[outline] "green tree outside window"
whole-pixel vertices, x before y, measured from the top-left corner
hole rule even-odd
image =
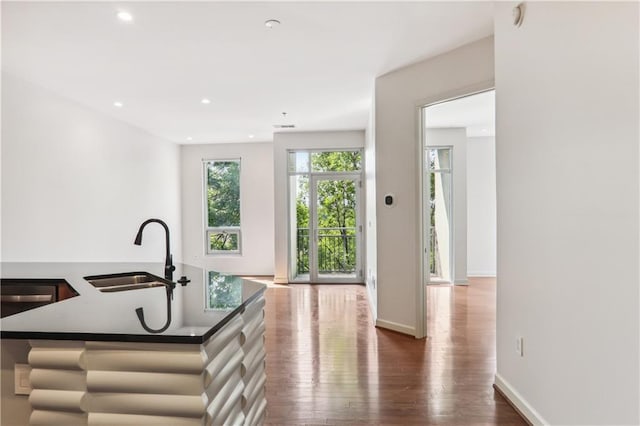
[[[208,252],[212,253],[219,252],[238,252],[240,248],[240,160],[216,160],[206,162],[206,191],[207,213],[207,236]]]

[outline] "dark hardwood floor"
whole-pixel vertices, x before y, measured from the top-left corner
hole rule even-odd
[[[429,337],[422,340],[374,327],[369,312],[365,286],[352,285],[271,285],[266,294],[267,412],[266,425],[351,425],[355,424],[406,425],[412,424],[483,425],[522,425],[526,424],[492,386],[495,370],[495,282],[491,279],[472,279],[469,287],[428,286]]]

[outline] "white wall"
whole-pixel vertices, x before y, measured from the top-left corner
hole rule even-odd
[[[367,126],[365,130],[365,195],[365,240],[366,260],[365,264],[366,268],[366,283],[369,295],[369,302],[373,319],[375,321],[377,317],[377,242],[376,229],[377,225],[376,216],[376,187],[375,182],[376,178],[375,137],[375,102],[373,102]]]
[[[233,144],[186,145],[181,146],[183,241],[183,257],[185,262],[227,273],[243,275],[274,275],[274,197],[273,174],[273,143],[235,143]],[[205,255],[204,181],[203,168],[203,160],[218,159],[236,159],[241,158],[241,174],[240,181],[242,254]]]
[[[287,230],[288,210],[287,177],[287,150],[296,149],[337,149],[354,148],[359,149],[364,147],[364,131],[338,131],[336,132],[291,132],[274,134],[274,168],[275,204],[275,283],[288,283],[287,259],[288,255]]]
[[[378,318],[377,325],[410,334],[415,334],[417,321],[417,289],[420,284],[420,230],[419,181],[420,167],[419,106],[493,87],[493,38],[486,38],[447,53],[385,75],[376,79],[375,100],[376,190],[377,198]],[[396,208],[384,208],[382,197],[388,193],[396,194]]]
[[[516,399],[535,421],[559,425],[640,424],[639,357],[639,186],[639,6],[637,2],[527,2],[524,22],[520,28],[512,26],[512,3],[496,3],[495,29],[496,77],[496,124],[498,244],[497,345],[497,384],[518,394]],[[516,336],[524,336],[524,358],[517,355],[515,349]]]
[[[467,140],[465,128],[431,128],[425,130],[425,146],[452,146],[452,184],[453,192],[451,202],[453,217],[448,218],[452,221],[453,241],[453,255],[451,272],[453,273],[453,283],[458,284],[467,284],[467,278],[467,154]],[[428,108],[426,113],[428,118]]]
[[[495,137],[489,137],[468,137],[467,152],[467,272],[468,276],[496,276],[496,174],[495,151]]]
[[[140,224],[149,217],[165,219],[172,232],[172,250],[177,261],[180,257],[179,153],[176,145],[12,76],[2,73],[2,261],[164,261],[164,233],[161,227],[153,224],[146,228],[142,247],[134,246],[133,241]]]

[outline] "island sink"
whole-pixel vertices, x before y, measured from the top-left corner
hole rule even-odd
[[[130,272],[128,273],[122,273],[102,275],[88,276],[84,278],[101,292],[115,292],[132,290],[159,287],[163,287],[175,285],[170,281],[146,272]]]
[[[3,362],[29,364],[32,369],[29,379],[32,390],[17,414],[21,416],[19,424],[56,425],[260,425],[264,423],[266,408],[265,334],[264,315],[266,285],[237,277],[221,276],[216,272],[185,264],[176,264],[176,277],[187,276],[192,279],[192,284],[177,286],[173,302],[168,294],[172,288],[165,279],[162,263],[89,263],[16,263],[1,263],[0,296],[43,296],[45,292],[11,293],[11,286],[26,288],[32,283],[56,285],[59,290],[67,287],[57,285],[66,282],[78,295],[60,303],[52,303],[2,318],[0,333]],[[160,287],[152,290],[106,293],[97,290]],[[150,324],[145,324],[139,306],[143,306]],[[164,317],[165,305],[176,304]],[[190,279],[184,278],[172,283],[181,285]]]

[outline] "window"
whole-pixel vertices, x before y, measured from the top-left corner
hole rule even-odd
[[[212,160],[204,162],[205,194],[205,214],[206,250],[207,254],[241,253],[240,208],[240,159],[235,160]]]
[[[331,172],[360,172],[362,165],[362,152],[359,150],[346,150],[344,151],[289,151],[288,156],[288,168],[289,174],[301,174]]]
[[[359,203],[363,156],[361,150],[347,149],[342,151],[319,150],[288,151],[289,202],[289,280],[301,282],[358,282],[362,279],[360,252],[362,233]]]
[[[451,282],[453,253],[453,242],[451,200],[452,196],[452,147],[428,147],[426,149],[426,168],[428,175],[428,185],[429,191],[428,196],[429,258],[430,281],[434,282],[441,281]]]

